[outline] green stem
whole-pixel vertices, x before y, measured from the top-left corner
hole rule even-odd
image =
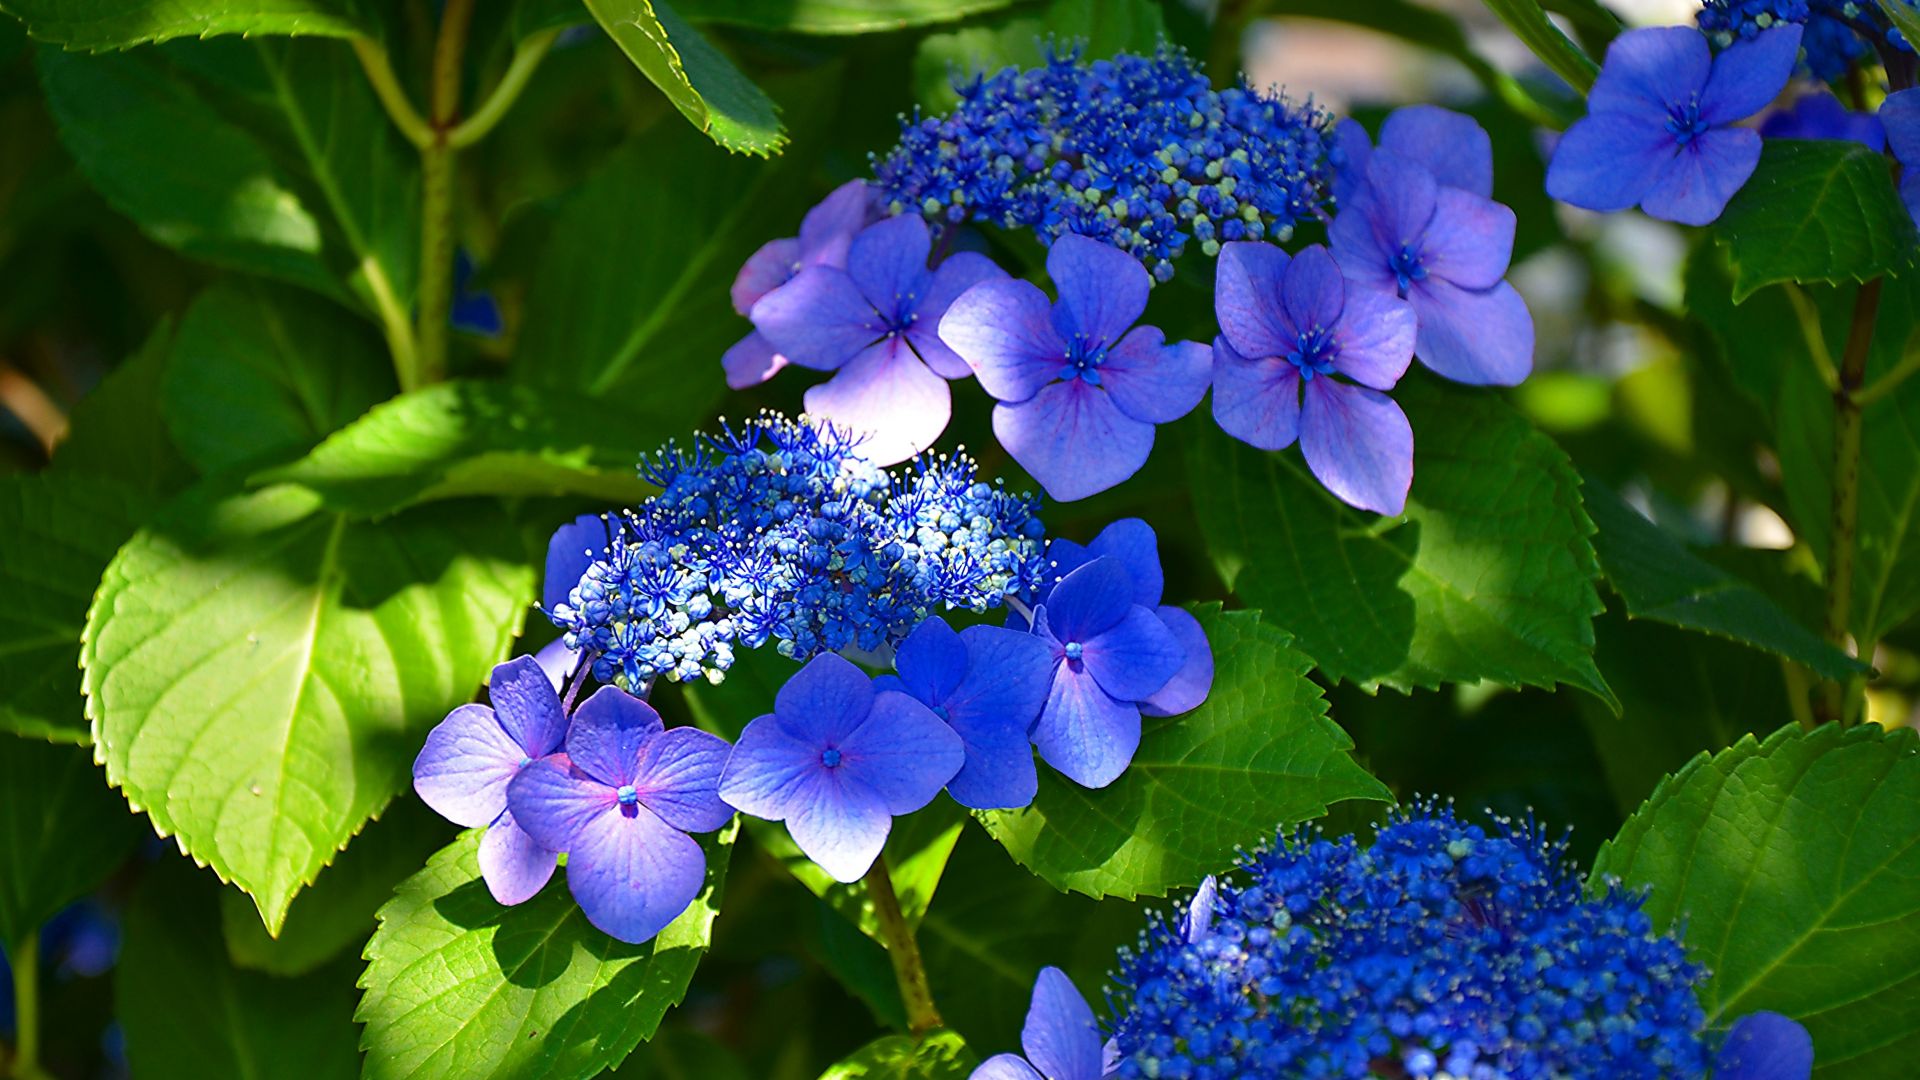
[[[351,43],[371,86],[394,124],[416,148],[425,148],[433,141],[432,129],[414,107],[399,83],[384,46],[370,38],[356,37]]]
[[[41,1069],[38,1062],[39,1048],[39,975],[38,971],[39,935],[37,928],[28,932],[9,955],[14,984],[16,1043],[8,1074],[18,1080],[48,1080],[48,1074]]]
[[[1889,395],[1920,369],[1920,329],[1909,338],[1905,353],[1898,364],[1875,379],[1855,396],[1855,400],[1863,409]]]
[[[1590,90],[1599,72],[1599,66],[1549,20],[1537,0],[1485,0],[1486,6],[1551,70],[1584,96]]]
[[[434,52],[429,92],[430,143],[422,149],[422,232],[420,290],[415,332],[419,345],[418,384],[425,385],[444,380],[448,369],[448,346],[454,252],[454,177],[457,151],[450,140],[458,115],[464,51],[474,0],[447,0],[443,9]]]
[[[943,1022],[934,1004],[917,942],[901,911],[885,860],[883,855],[875,861],[864,880],[874,907],[881,935],[888,952],[905,1007],[910,1031],[917,1037],[941,1026]]]
[[[1862,408],[1858,396],[1864,380],[1865,369],[1881,297],[1882,279],[1876,279],[1863,285],[1857,294],[1848,339],[1838,371],[1838,381],[1834,391],[1835,413],[1833,474],[1828,566],[1826,576],[1826,636],[1840,648],[1846,649],[1850,626],[1859,496]],[[1852,700],[1865,686],[1858,677],[1827,685],[1819,712],[1820,720],[1847,723],[1849,716],[1858,714]]]
[[[533,34],[519,44],[509,65],[492,92],[474,113],[456,126],[449,135],[449,144],[456,149],[462,149],[477,143],[495,127],[511,108],[559,35],[559,28]]]

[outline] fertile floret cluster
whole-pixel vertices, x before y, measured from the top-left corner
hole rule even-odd
[[[1303,828],[1242,863],[1243,881],[1221,883],[1206,912],[1152,922],[1135,949],[1123,951],[1113,1004],[1121,1077],[1190,1080],[1365,1075],[1520,1080],[1549,1077],[1655,1078],[1705,1075],[1709,1061],[1694,985],[1704,973],[1686,961],[1680,941],[1654,931],[1637,895],[1612,889],[1589,901],[1565,859],[1564,842],[1549,842],[1530,826],[1484,828],[1458,820],[1450,809],[1426,804],[1389,822],[1370,847]]]
[[[1332,177],[1327,155],[1332,119],[1324,110],[1242,86],[1217,92],[1185,52],[1164,46],[1152,56],[1122,55],[1083,63],[1077,50],[1049,49],[1046,65],[1030,70],[1011,68],[957,84],[962,103],[948,116],[903,118],[900,144],[875,162],[877,181],[893,213],[918,212],[934,223],[974,222],[1033,229],[1045,243],[1069,232],[1089,236],[1135,255],[1163,282],[1190,240],[1198,240],[1210,256],[1221,242],[1268,237],[1284,243],[1298,220],[1315,216],[1325,209]]]
[[[1830,83],[1839,79],[1857,62],[1868,55],[1875,42],[1885,42],[1898,51],[1913,52],[1899,31],[1890,24],[1872,0],[1705,0],[1697,18],[1698,26],[1714,41],[1716,48],[1725,48],[1739,40],[1749,40],[1767,28],[1796,23],[1806,28],[1801,44],[1807,69],[1816,78]]]
[[[566,632],[567,645],[592,657],[594,678],[640,692],[656,678],[720,680],[739,646],[755,648],[773,640],[781,653],[803,661],[823,651],[876,650],[896,643],[932,612],[959,607],[980,612],[1038,588],[1044,569],[1044,533],[1034,498],[978,480],[975,463],[963,456],[923,457],[891,475],[860,457],[856,440],[831,426],[771,414],[697,438],[690,449],[671,445],[642,464],[642,474],[663,490],[633,511],[607,517],[607,545],[549,617]]]

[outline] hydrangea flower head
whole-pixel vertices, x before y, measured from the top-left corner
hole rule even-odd
[[[1493,172],[1490,139],[1472,118],[1433,106],[1411,106],[1392,113],[1383,125],[1379,147],[1370,147],[1358,125],[1343,126],[1340,139],[1342,207],[1329,229],[1330,248],[1343,274],[1355,284],[1408,300],[1418,320],[1414,354],[1431,370],[1458,383],[1515,386],[1531,372],[1535,329],[1524,300],[1504,278],[1511,259],[1517,219],[1511,209],[1491,199]]]
[[[1222,333],[1214,345],[1214,416],[1226,432],[1261,449],[1280,450],[1299,440],[1310,468],[1326,487],[1348,504],[1392,516],[1403,511],[1413,472],[1413,432],[1402,410],[1386,395],[1411,363],[1417,333],[1413,306],[1389,293],[1349,287],[1328,252],[1316,244],[1291,257],[1272,245],[1248,242],[1227,245],[1218,259],[1215,302]]]
[[[1031,283],[1007,278],[976,285],[954,302],[941,323],[940,335],[976,374],[982,387],[997,400],[992,423],[1000,444],[1058,500],[1075,500],[1107,489],[1132,476],[1145,463],[1153,445],[1155,425],[1178,419],[1196,406],[1206,390],[1211,362],[1207,346],[1194,342],[1167,343],[1160,329],[1133,325],[1145,311],[1151,282],[1145,269],[1132,255],[1084,237],[1064,236],[1049,249],[1046,267],[1059,295],[1053,304]]]
[[[1920,223],[1920,90],[1908,89],[1889,95],[1882,104],[1878,115],[1884,130],[1888,148],[1902,167],[1899,188],[1902,199],[1916,223]]]
[[[1816,92],[1801,95],[1789,108],[1771,113],[1759,128],[1763,139],[1849,140],[1858,142],[1877,153],[1885,149],[1885,134],[1877,115],[1850,111],[1832,93]]]
[[[917,217],[898,217],[865,227],[849,243],[844,270],[831,265],[813,265],[753,303],[750,314],[759,333],[792,362],[811,368],[836,371],[832,379],[807,390],[806,409],[864,437],[863,454],[877,465],[901,462],[931,445],[945,428],[952,411],[946,379],[965,377],[969,369],[941,340],[936,328],[951,302],[974,284],[1006,276],[986,256],[972,252],[954,253],[929,270],[931,240],[926,223]]]
[[[1762,139],[1756,131],[1731,126],[1763,109],[1781,92],[1790,76],[1802,37],[1802,27],[1786,24],[1737,42],[1714,58],[1705,37],[1690,27],[1654,27],[1626,31],[1611,43],[1601,72],[1589,95],[1589,115],[1571,126],[1556,146],[1547,173],[1547,190],[1555,199],[1606,213],[1639,206],[1650,216],[1693,226],[1713,222],[1758,166]]]
[[[878,216],[875,190],[864,181],[856,180],[839,186],[803,217],[798,236],[769,241],[750,256],[737,275],[730,292],[731,303],[739,314],[746,317],[758,300],[810,266],[844,267],[853,236]],[[721,359],[729,387],[743,389],[770,379],[790,362],[756,329],[726,351]]]
[[[473,704],[460,705],[430,732],[413,766],[414,786],[424,803],[449,820],[464,827],[487,827],[479,848],[479,865],[490,892],[502,904],[519,904],[537,894],[550,879],[556,864],[555,851],[531,836],[509,808],[509,783],[532,763],[560,749],[569,726],[557,693],[540,666],[531,657],[518,657],[495,667],[489,681],[491,707]]]
[[[997,1054],[980,1065],[971,1075],[970,1080],[1097,1080],[1109,1074],[1109,1063],[1092,1009],[1062,970],[1051,966],[1043,968],[1036,980],[1022,1034],[1023,1057],[1007,1053]]]
[[[741,811],[768,820],[785,821],[797,846],[838,881],[857,881],[868,871],[884,846],[894,816],[918,810],[928,804],[965,764],[966,754],[961,738],[925,705],[903,692],[876,688],[870,678],[842,657],[830,653],[813,659],[778,690],[773,713],[749,722],[728,760],[720,784],[720,797]]]
[[[549,851],[567,851],[569,888],[591,924],[619,940],[635,944],[651,939],[687,909],[703,887],[706,857],[688,833],[717,830],[733,815],[716,790],[730,748],[722,739],[690,727],[667,729],[651,706],[615,687],[602,687],[576,710],[562,752],[543,757],[518,771],[508,788],[508,803],[523,828]]]
[[[1871,55],[1875,43],[1882,43],[1909,53],[1911,48],[1871,0],[1705,0],[1695,20],[1717,49],[1726,49],[1738,42],[1751,40],[1768,30],[1789,24],[1804,27],[1802,41],[1803,65],[1816,81],[1831,83],[1839,81],[1858,63]]]

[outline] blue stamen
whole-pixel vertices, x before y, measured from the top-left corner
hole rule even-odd
[[[842,755],[838,748],[829,748],[824,750],[821,755],[822,764],[830,768],[838,767],[842,761]]]
[[[618,789],[616,794],[618,803],[623,806],[634,806],[638,800],[637,789],[632,785],[623,785]]]

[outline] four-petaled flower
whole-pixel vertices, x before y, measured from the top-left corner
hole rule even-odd
[[[1163,332],[1151,326],[1132,327],[1144,312],[1152,282],[1146,270],[1133,256],[1088,238],[1068,234],[1052,243],[1046,266],[1060,298],[1053,304],[1031,283],[1007,278],[977,285],[955,301],[941,324],[941,337],[973,370],[984,390],[997,400],[992,423],[1000,444],[1057,499],[1070,502],[1107,489],[1132,476],[1146,462],[1154,442],[1154,425],[1178,419],[1199,403],[1208,383],[1210,357],[1206,345],[1194,342],[1165,343]]]
[[[1591,210],[1609,212],[1639,206],[1652,217],[1698,226],[1714,221],[1757,167],[1763,141],[1757,131],[1730,126],[1760,111],[1781,92],[1793,71],[1803,27],[1791,24],[1767,30],[1711,56],[1706,37],[1691,27],[1655,27],[1629,30],[1614,39],[1588,99],[1589,115],[1571,126],[1556,145],[1545,179],[1551,197]]]
[[[974,809],[1027,807],[1036,796],[1038,779],[1028,734],[1046,699],[1053,661],[1046,645],[1033,635],[995,626],[973,626],[956,633],[942,618],[928,618],[903,641],[895,655],[896,674],[876,678],[876,689],[902,691],[923,703],[958,734],[965,748],[965,762],[946,787],[957,802]]]
[[[880,853],[895,817],[925,807],[966,762],[962,738],[917,699],[895,690],[877,690],[868,676],[837,654],[822,654],[800,670],[776,693],[774,712],[749,722],[728,759],[720,785],[720,798],[741,811],[768,820],[784,820],[797,846],[838,881],[851,882],[863,877]]]
[[[853,180],[838,187],[803,217],[798,236],[771,240],[756,251],[741,268],[731,288],[731,302],[739,314],[746,317],[759,299],[790,280],[809,266],[845,267],[851,238],[877,217],[876,190],[864,180]],[[729,387],[744,389],[770,379],[790,362],[756,329],[723,353],[722,362]]]
[[[1916,223],[1920,223],[1920,89],[1909,89],[1888,95],[1878,113],[1888,148],[1902,167],[1899,188],[1902,199]]]
[[[488,684],[492,707],[470,704],[459,706],[430,732],[413,766],[414,786],[424,803],[461,827],[488,827],[479,847],[479,865],[490,892],[501,904],[519,904],[537,894],[550,878],[556,865],[555,850],[540,843],[509,808],[509,784],[529,764],[560,749],[569,725],[553,685],[533,658],[522,656],[494,667]]]
[[[1516,223],[1514,211],[1492,199],[1491,142],[1473,119],[1430,105],[1396,110],[1382,127],[1380,146],[1369,149],[1357,127],[1343,128],[1339,145],[1345,159],[1342,207],[1329,229],[1330,248],[1344,275],[1355,283],[1409,300],[1417,317],[1416,356],[1430,369],[1449,379],[1468,384],[1517,385],[1532,371],[1534,325],[1524,300],[1504,278],[1511,259]]]
[[[988,257],[968,251],[948,255],[934,270],[927,267],[932,241],[924,219],[902,215],[864,228],[851,242],[844,269],[826,265],[811,266],[754,303],[749,314],[760,333],[794,364],[836,372],[832,379],[806,391],[806,410],[863,436],[861,455],[879,466],[901,462],[932,445],[945,428],[952,411],[946,379],[966,377],[969,368],[942,341],[937,329],[949,305],[972,285],[1006,276]]]
[[[1103,1045],[1093,1011],[1065,973],[1057,967],[1044,967],[1036,980],[1022,1033],[1023,1057],[1008,1053],[997,1054],[975,1069],[969,1080],[1099,1080],[1110,1073],[1114,1064],[1112,1047]]]
[[[1224,246],[1217,264],[1215,303],[1222,334],[1215,342],[1213,414],[1221,427],[1230,434],[1261,449],[1280,450],[1298,439],[1309,467],[1327,488],[1350,505],[1393,516],[1402,512],[1412,476],[1413,436],[1403,411],[1381,391],[1391,389],[1412,362],[1417,318],[1409,303],[1386,293],[1348,286],[1331,256],[1317,244],[1292,257],[1268,243],[1243,242]]]
[[[690,727],[666,729],[653,707],[615,687],[603,687],[577,709],[565,740],[566,752],[544,757],[517,773],[508,789],[509,806],[524,830],[550,850],[568,852],[568,886],[589,921],[607,934],[632,944],[649,940],[685,911],[702,889],[705,876],[705,853],[687,833],[718,830],[733,814],[717,795],[718,780],[730,749],[722,739]]]

